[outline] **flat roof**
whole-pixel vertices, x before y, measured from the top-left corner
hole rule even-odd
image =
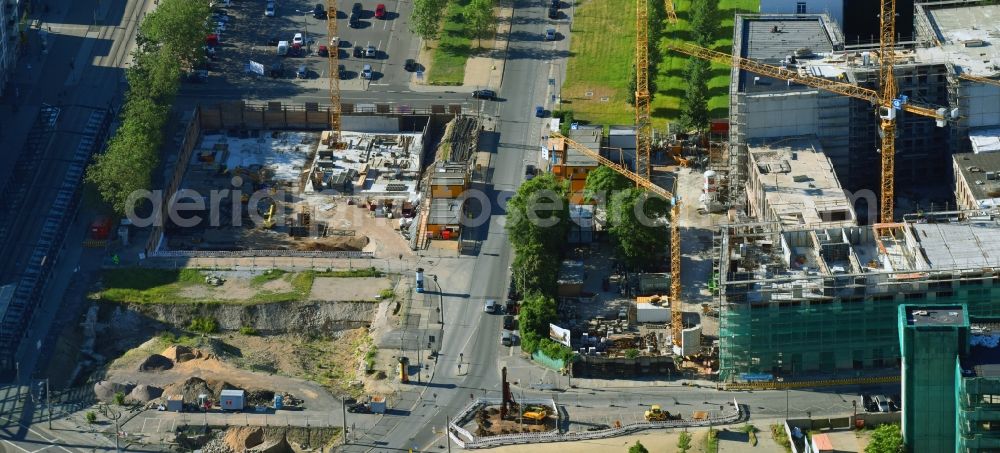
[[[965,307],[960,305],[954,306],[907,306],[905,309],[907,324],[915,327],[928,326],[960,326],[965,325],[966,321],[965,312]]]
[[[742,57],[773,65],[778,65],[789,56],[794,55],[799,63],[834,52],[835,45],[832,30],[827,26],[823,15],[741,15],[737,17],[739,32],[736,45]],[[740,90],[750,93],[804,91],[814,91],[817,89],[800,85],[788,85],[785,80],[777,80],[744,71],[740,71]],[[837,77],[837,71],[822,71],[810,74],[822,77]],[[759,82],[755,84],[755,78],[759,78]]]
[[[948,60],[960,68],[960,71],[979,76],[989,77],[1000,74],[1000,68],[997,64],[1000,60],[1000,5],[957,5],[953,7],[945,6],[923,6],[924,14],[930,22],[942,49],[948,55]]]
[[[913,223],[912,227],[915,231],[915,235],[930,267],[936,269],[987,267],[1000,265],[1000,224],[995,220],[975,220],[964,222],[938,223]]]
[[[431,200],[429,213],[427,223],[433,225],[458,225],[461,221],[461,203],[459,199],[437,198]]]
[[[568,130],[568,136],[569,138],[594,151],[599,152],[603,133],[602,128],[598,127],[589,126]],[[576,166],[598,166],[597,160],[584,153],[577,150],[575,148],[567,147],[566,154],[565,165]]]
[[[1000,152],[988,152],[984,153],[965,153],[955,154],[953,158],[958,167],[961,174],[976,200],[990,200],[1000,198]]]
[[[805,136],[785,139],[768,145],[758,140],[747,144],[751,163],[755,167],[759,185],[764,193],[769,213],[785,226],[816,226],[828,223],[856,224],[856,217],[852,206],[838,180],[831,161],[823,152],[822,147],[815,136]],[[831,212],[847,213],[844,219],[831,221]]]
[[[974,153],[982,153],[1000,151],[1000,128],[978,128],[969,130],[969,137],[972,147]]]

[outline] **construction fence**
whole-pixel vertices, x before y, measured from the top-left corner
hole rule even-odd
[[[630,423],[602,430],[561,433],[557,430],[541,433],[510,434],[485,437],[476,437],[460,426],[480,407],[486,405],[500,405],[501,399],[482,398],[469,404],[456,419],[448,425],[448,437],[459,446],[466,449],[491,448],[506,445],[551,442],[563,442],[611,438],[649,429],[707,427],[734,424],[745,420],[747,413],[734,398],[733,403],[734,410],[726,415],[700,420],[671,420],[659,422],[646,421]],[[550,401],[553,407],[560,413],[552,400],[525,400],[523,404],[549,404],[545,401]]]
[[[325,130],[330,128],[331,109],[327,106],[321,106],[317,103],[306,103],[302,105],[292,105],[279,102],[269,102],[265,104],[256,104],[236,101],[207,106],[203,104],[197,108],[200,124],[203,129],[278,129]],[[380,104],[342,104],[341,116],[378,115],[418,116],[441,115],[453,116],[463,114],[462,105],[432,105],[426,108],[413,108],[402,105]]]

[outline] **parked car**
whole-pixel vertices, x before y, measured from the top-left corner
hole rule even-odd
[[[297,79],[298,78],[303,79],[307,78],[308,74],[307,66],[303,64],[299,66],[296,72]]]
[[[506,302],[505,313],[512,315],[518,314],[517,313],[517,302],[512,299],[508,299]]]
[[[526,180],[530,180],[534,177],[536,176],[536,170],[534,165],[526,165],[525,170],[525,178]]]
[[[364,55],[364,51],[362,47],[360,46],[354,46],[353,52],[353,56],[356,58],[362,58]]]
[[[375,46],[369,45],[365,50],[365,55],[363,55],[367,58],[375,58],[377,54],[377,52]]]
[[[496,93],[492,90],[475,90],[472,94],[473,98],[488,100],[492,100],[496,98]]]
[[[560,0],[551,0],[551,8],[560,8],[561,5]]]
[[[545,40],[548,41],[552,41],[556,40],[556,30],[551,28],[545,31]]]
[[[385,19],[386,17],[386,5],[381,3],[376,6],[375,13],[375,18],[378,19]]]
[[[358,2],[353,4],[352,9],[352,13],[356,13],[355,14],[363,12],[363,7],[362,3]]]
[[[275,63],[270,67],[269,72],[270,77],[275,78],[280,78],[284,76],[284,71],[283,64],[279,62],[280,63]]]
[[[513,342],[513,335],[511,331],[507,330],[502,330],[500,341],[503,346],[512,346]]]
[[[508,314],[503,317],[503,328],[509,330],[514,330],[514,316],[510,314]]]
[[[316,4],[313,12],[314,18],[319,19],[325,19],[327,16],[326,10],[322,4]]]
[[[268,17],[275,17],[276,7],[275,3],[271,2],[268,2],[265,9],[265,16]]]
[[[536,106],[535,109],[535,116],[539,118],[543,118],[545,115],[545,111],[543,107],[541,106]]]
[[[338,78],[342,80],[346,78],[347,74],[346,70],[345,65],[341,64],[342,65],[338,65]]]
[[[372,66],[369,64],[365,64],[362,69],[361,76],[362,78],[367,80],[371,80],[373,76]]]
[[[326,45],[319,45],[317,49],[317,55],[323,57],[328,57],[329,55],[329,51]]]
[[[404,69],[409,72],[412,72],[416,70],[416,63],[414,59],[406,59],[404,65]]]
[[[559,9],[555,7],[552,7],[548,9],[548,18],[551,19],[558,19],[559,15]]]
[[[495,313],[497,307],[497,303],[496,300],[490,299],[486,301],[484,307],[484,312],[489,313]]]
[[[293,37],[292,44],[295,45],[297,44],[301,46],[304,42],[303,34],[301,33],[295,33]]]
[[[277,36],[273,36],[267,39],[267,46],[277,46],[280,40]]]
[[[203,83],[207,80],[208,76],[208,70],[193,70],[186,73],[184,81],[191,83]]]
[[[355,13],[350,14],[349,22],[349,26],[352,28],[360,28],[361,24],[360,25],[360,20],[359,13]]]

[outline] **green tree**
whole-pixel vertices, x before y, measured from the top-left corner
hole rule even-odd
[[[599,203],[606,203],[614,192],[624,191],[634,186],[629,179],[609,167],[601,166],[588,173],[585,184],[585,196],[587,200],[595,200]]]
[[[495,32],[497,25],[497,20],[494,11],[494,4],[493,0],[472,0],[469,4],[464,7],[463,16],[470,29],[472,30],[473,36],[477,38],[477,46],[481,46],[481,39],[490,36]]]
[[[557,319],[557,306],[554,299],[535,293],[529,295],[522,301],[519,311],[519,325],[521,336],[521,346],[524,351],[530,353],[535,351],[539,346],[539,342],[548,338],[548,325]]]
[[[691,449],[691,441],[692,437],[688,432],[684,431],[679,434],[677,448],[680,453],[685,453]]]
[[[534,292],[545,294],[554,294],[556,290],[556,282],[558,277],[559,259],[557,252],[551,251],[541,244],[533,243],[518,248],[511,266],[515,284],[521,294],[526,294]]]
[[[648,450],[642,445],[640,441],[637,440],[635,444],[629,447],[628,453],[648,453]]]
[[[691,13],[691,26],[692,34],[696,43],[703,47],[710,47],[714,44],[715,32],[719,24],[717,13],[717,2],[709,1],[693,2]]]
[[[145,17],[140,26],[140,33],[151,42],[170,49],[171,54],[184,63],[191,65],[203,58],[203,51],[206,35],[211,31],[208,20],[211,13],[211,8],[208,0],[161,0],[156,8]]]
[[[119,391],[114,394],[113,398],[114,404],[121,406],[125,404],[125,395],[123,392]]]
[[[97,417],[96,413],[93,411],[87,411],[85,415],[85,419],[88,424],[92,424],[96,423]]]
[[[687,69],[688,83],[681,106],[681,121],[684,126],[692,129],[703,130],[707,129],[709,122],[709,113],[707,103],[709,98],[708,93],[707,81],[710,69],[708,63],[692,56],[688,61]]]
[[[884,424],[875,429],[871,434],[869,443],[865,449],[865,453],[897,453],[903,451],[903,441],[899,424]]]
[[[522,184],[515,195],[507,202],[507,218],[505,227],[516,251],[530,244],[540,244],[546,252],[556,255],[565,238],[569,224],[568,217],[568,204],[565,194],[565,187],[552,174],[548,173],[536,177]]]
[[[669,201],[640,189],[633,189],[615,193],[609,203],[608,216],[610,225],[609,232],[616,241],[620,256],[633,268],[642,268],[657,259],[657,255],[664,252],[668,241],[667,228],[661,221],[669,215]]]
[[[410,29],[419,36],[426,42],[437,38],[440,28],[440,21],[444,14],[447,4],[447,0],[414,0],[413,5],[413,9],[411,14]]]

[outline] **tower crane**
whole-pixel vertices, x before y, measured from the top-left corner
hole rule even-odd
[[[636,0],[636,34],[635,61],[636,79],[635,106],[636,148],[636,171],[639,175],[648,180],[651,176],[651,168],[650,157],[652,145],[652,125],[650,117],[649,66],[649,29],[648,0]],[[672,0],[664,0],[665,9],[668,21],[672,24],[676,23],[677,18]]]
[[[331,41],[328,53],[329,73],[330,119],[331,135],[330,139],[331,147],[336,148],[341,148],[341,96],[339,82],[340,73],[339,68],[339,40],[337,28],[337,15],[336,0],[327,0],[327,21],[328,35]]]
[[[896,108],[911,113],[935,119],[938,126],[943,127],[950,118],[946,109],[921,104],[898,96],[898,88],[892,71],[894,56],[894,39],[889,34],[894,34],[894,25],[886,25],[883,19],[882,41],[881,45],[880,90],[877,91],[843,82],[808,75],[797,71],[769,65],[735,55],[719,52],[688,43],[680,43],[672,45],[672,50],[695,57],[731,66],[753,73],[781,80],[786,80],[807,86],[867,101],[877,106],[880,119],[881,141],[881,177],[880,190],[881,200],[880,221],[886,223],[893,221],[894,194],[895,132]],[[892,16],[894,10],[895,0],[883,0],[883,18]]]
[[[995,86],[1000,86],[1000,80],[992,79],[984,77],[967,74],[964,73],[959,75],[959,78],[976,82],[994,85]]]
[[[630,170],[625,167],[602,156],[597,152],[557,132],[551,132],[551,137],[562,139],[567,145],[584,154],[631,180],[639,187],[647,190],[671,202],[670,258],[671,262],[670,270],[671,274],[670,290],[671,332],[672,341],[675,346],[681,346],[681,335],[683,327],[683,321],[681,300],[680,261],[681,252],[679,224],[680,216],[678,199],[670,192],[655,184],[647,178]]]

